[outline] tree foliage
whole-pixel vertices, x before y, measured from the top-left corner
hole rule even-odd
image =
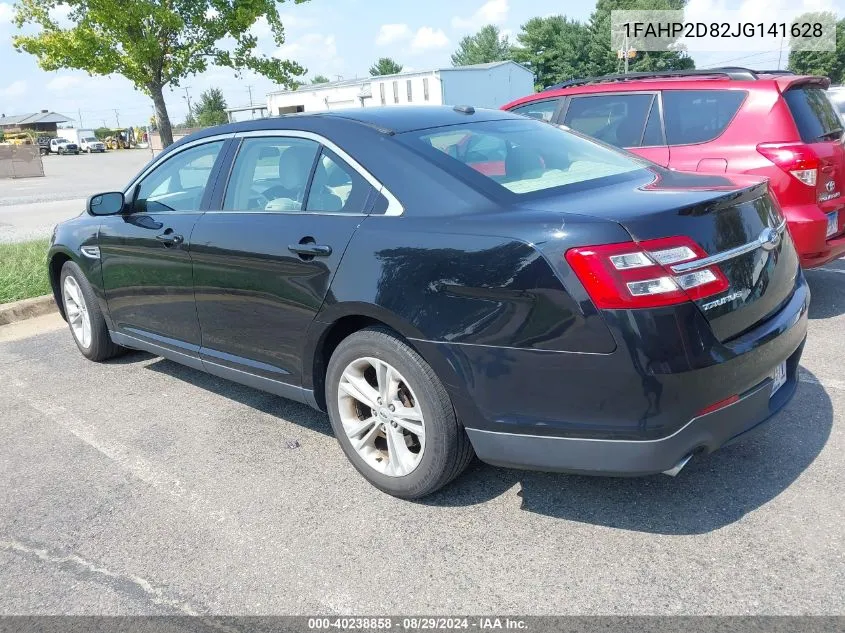
[[[397,74],[401,73],[403,66],[391,58],[385,57],[381,57],[374,65],[370,67],[369,72],[371,76],[377,76]]]
[[[194,115],[197,125],[201,127],[208,127],[222,124],[228,122],[228,116],[225,110],[227,106],[226,102],[221,90],[217,88],[212,88],[201,93],[199,100],[194,106]]]
[[[312,85],[328,83],[330,82],[330,79],[324,75],[318,74],[311,79],[311,83]]]
[[[828,76],[833,84],[840,84],[845,82],[845,19],[836,22],[836,51],[790,51],[788,62],[789,70],[801,74]],[[797,17],[795,22],[816,22],[822,15],[817,13],[810,13]]]
[[[22,32],[12,38],[15,49],[35,55],[43,70],[70,68],[85,70],[93,75],[121,74],[154,101],[163,145],[172,143],[172,131],[162,91],[166,86],[178,86],[182,79],[205,70],[211,65],[236,69],[250,69],[285,86],[306,71],[294,61],[276,59],[256,51],[258,42],[251,28],[259,18],[264,18],[269,26],[276,45],[281,46],[286,40],[276,0],[62,0],[69,9],[70,26],[61,25],[50,13],[60,3],[56,0],[19,0],[15,7],[15,23],[20,28],[28,24],[39,29],[34,33]],[[291,0],[298,4],[307,0]]]
[[[537,90],[572,78],[596,76],[621,72],[624,64],[617,56],[617,51],[611,50],[610,19],[612,10],[636,9],[683,9],[685,0],[598,0],[596,7],[586,24],[561,15],[533,18],[524,24],[516,38],[517,44],[512,51],[513,59],[528,66],[534,71]],[[694,68],[694,61],[682,51],[637,52],[637,56],[629,61],[629,72]]]
[[[503,36],[496,25],[486,25],[475,34],[464,37],[459,43],[458,48],[451,57],[453,66],[462,66],[503,61],[511,58],[511,47],[507,36]]]

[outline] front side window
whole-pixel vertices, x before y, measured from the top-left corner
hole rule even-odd
[[[559,103],[559,99],[554,99],[550,100],[536,101],[510,109],[510,111],[514,113],[533,118],[547,122],[551,122]]]
[[[667,141],[669,145],[679,145],[709,142],[721,135],[735,115],[748,93],[738,90],[664,90],[663,95],[664,118]]]
[[[169,158],[143,179],[137,187],[132,210],[138,212],[156,213],[178,211],[199,211],[204,194],[213,168],[224,142],[216,141],[197,146],[180,152]]]
[[[365,213],[372,188],[362,175],[348,165],[333,152],[327,148],[323,148],[320,158],[317,162],[307,200],[306,211],[337,213]]]
[[[307,188],[320,146],[313,140],[290,137],[275,136],[259,138],[248,138],[243,141],[234,164],[224,200],[223,209],[233,211],[263,211],[294,212],[303,210],[307,194]]]
[[[408,132],[398,136],[400,140],[430,158],[444,169],[469,178],[476,178],[480,175],[515,194],[525,194],[641,170],[646,164],[638,159],[595,143],[585,138],[537,121],[507,119]]]
[[[608,94],[609,95],[575,97],[571,101],[564,119],[564,125],[617,147],[639,147],[646,123],[646,119],[654,99],[654,94]]]

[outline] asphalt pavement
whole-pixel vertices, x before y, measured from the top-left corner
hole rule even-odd
[[[609,479],[497,469],[476,462],[458,481],[422,502],[399,501],[376,491],[355,472],[334,440],[326,417],[303,406],[215,378],[148,354],[134,353],[104,364],[89,363],[77,351],[64,324],[53,316],[0,329],[0,614],[405,614],[410,613],[623,614],[845,614],[845,370],[845,260],[808,273],[814,300],[797,396],[764,433],[692,462],[675,478]]]
[[[45,176],[13,180],[0,179],[0,242],[14,242],[50,236],[54,224],[75,216],[84,211],[86,198],[94,193],[122,189],[130,180],[151,158],[150,150],[136,149],[111,151],[103,154],[49,155],[43,158]]]

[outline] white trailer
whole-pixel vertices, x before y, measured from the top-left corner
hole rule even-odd
[[[70,128],[58,130],[62,136],[78,146],[81,151],[90,153],[95,152],[105,152],[106,148],[104,143],[98,140],[93,130],[89,129],[81,129]]]

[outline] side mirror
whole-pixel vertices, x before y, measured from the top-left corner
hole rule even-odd
[[[97,216],[103,216],[114,215],[122,212],[124,208],[125,202],[124,194],[121,192],[108,192],[91,196],[88,200],[87,205],[87,211],[90,215]]]

